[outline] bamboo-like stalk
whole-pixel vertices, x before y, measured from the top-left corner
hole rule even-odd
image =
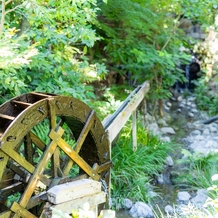
[[[4,1],[6,0],[2,0],[2,12],[0,26],[0,36],[2,34],[4,26],[5,16],[5,7],[7,2]]]

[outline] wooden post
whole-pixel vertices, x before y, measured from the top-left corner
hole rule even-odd
[[[137,120],[136,111],[135,109],[132,113],[132,137],[133,141],[132,139],[133,143],[133,150],[135,151],[137,148]]]

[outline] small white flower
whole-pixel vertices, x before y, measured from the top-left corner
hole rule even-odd
[[[212,177],[212,181],[217,181],[218,179],[218,174],[214,174]]]

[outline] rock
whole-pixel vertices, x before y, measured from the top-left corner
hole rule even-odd
[[[183,98],[182,96],[178,96],[177,101],[180,102],[184,99]]]
[[[199,130],[195,130],[191,132],[190,135],[195,136],[201,135],[201,131]]]
[[[218,131],[217,127],[216,127],[212,125],[211,126],[210,124],[209,129],[211,133],[215,133],[215,135]]]
[[[166,111],[170,111],[170,107],[169,107],[165,105],[164,108]]]
[[[165,164],[168,166],[172,167],[174,164],[174,162],[171,156],[168,156],[165,160]]]
[[[159,174],[157,178],[157,183],[160,184],[164,184],[164,178],[163,174]]]
[[[202,135],[198,135],[194,138],[197,140],[201,141],[205,139],[206,138]]]
[[[165,212],[168,214],[172,215],[174,212],[174,210],[172,206],[168,205],[165,207]]]
[[[178,112],[180,113],[182,111],[181,108],[178,108],[177,111]]]
[[[152,210],[146,203],[142,202],[136,202],[132,207],[129,212],[129,213],[131,216],[136,218],[141,217],[145,217],[150,218],[148,217],[153,217],[153,213]]]
[[[194,117],[194,114],[191,112],[190,113],[189,111],[188,116],[192,118]]]
[[[124,208],[128,210],[132,208],[133,204],[133,202],[129,199],[125,198],[127,199],[124,199]]]
[[[161,140],[165,142],[171,142],[171,141],[170,137],[166,136],[164,137],[160,137]]]
[[[184,108],[185,106],[185,104],[181,102],[179,105],[179,108]]]
[[[166,126],[164,127],[168,126],[168,125],[164,119],[158,119],[158,122],[157,120],[158,125],[162,126]]]
[[[205,193],[201,192],[197,192],[197,195],[191,199],[191,203],[197,207],[200,208],[202,208],[207,199],[207,195]]]
[[[175,132],[173,128],[169,127],[163,127],[160,129],[163,134],[175,134]]]
[[[157,123],[150,123],[152,124],[148,124],[147,129],[148,127],[148,130],[152,132],[154,135],[158,135],[159,133],[159,128]]]
[[[188,192],[184,191],[178,192],[178,195],[177,196],[179,201],[188,202],[191,197],[191,196]]]
[[[207,128],[203,130],[203,134],[206,135],[210,135],[210,130]]]
[[[171,102],[167,102],[167,104],[165,104],[169,107],[172,107],[172,103]]]
[[[195,114],[199,111],[198,110],[194,108],[195,109],[191,109],[191,113]]]

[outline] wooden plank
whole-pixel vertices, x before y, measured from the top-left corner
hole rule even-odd
[[[134,152],[137,148],[137,122],[136,111],[137,110],[133,111],[132,116],[132,132],[133,146],[133,148]]]
[[[33,104],[25,102],[14,100],[11,101],[11,102],[23,109],[25,109],[32,105]]]
[[[51,97],[56,96],[54,95],[49,95],[45,93],[46,94],[43,93],[31,92],[29,93],[35,96],[40,99],[50,98]]]
[[[96,163],[94,164],[93,169],[94,169],[100,174],[105,171],[109,170],[109,169],[112,165],[112,161],[108,161],[108,162],[101,164],[100,166]]]
[[[116,117],[109,126],[105,129],[108,134],[108,138],[111,143],[116,137],[128,120],[130,116],[131,116],[133,111],[135,111],[141,102],[144,98],[149,89],[149,84],[146,82],[142,84],[141,87],[138,92],[134,95],[130,101],[126,106]]]
[[[15,117],[3,114],[0,114],[0,118],[1,118],[13,121],[15,118]]]
[[[13,217],[19,218],[21,217],[25,218],[29,217],[27,218],[37,218],[37,217],[28,211],[16,202],[15,201],[12,205],[11,210],[17,214]]]
[[[105,192],[100,192],[95,194],[83,197],[82,198],[76,199],[70,201],[55,205],[52,205],[52,209],[53,208],[60,210],[65,213],[70,214],[72,213],[72,209],[73,210],[83,209],[82,208],[85,202],[89,204],[91,208],[100,204],[105,203],[106,199],[106,195]]]
[[[75,181],[59,185],[53,187],[47,191],[47,195],[48,201],[52,203],[53,204],[58,204],[72,200],[81,198],[86,196],[95,194],[101,192],[101,183],[90,179],[83,179],[81,180]]]
[[[99,180],[100,179],[100,175],[93,169],[90,166],[90,165],[85,162],[65,141],[60,137],[58,135],[55,131],[51,130],[50,134],[49,135],[50,138],[57,143],[57,144],[72,160],[86,172],[89,176],[95,180]]]
[[[13,212],[10,211],[5,211],[0,213],[0,218],[10,218],[11,217],[11,213]]]
[[[2,189],[1,188],[0,195],[2,199],[7,198],[7,196],[9,196],[19,191],[23,191],[24,190],[24,186],[22,182],[18,182],[14,184],[10,184],[12,185],[6,187]]]

